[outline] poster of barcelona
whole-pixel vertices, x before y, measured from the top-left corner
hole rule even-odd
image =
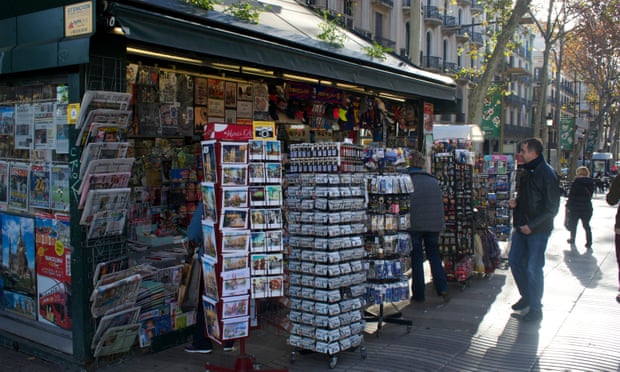
[[[32,319],[36,319],[36,310],[35,263],[34,218],[26,217],[8,214],[0,214],[0,221],[2,228],[1,257],[0,294],[2,294],[2,304],[5,310],[13,312]]]

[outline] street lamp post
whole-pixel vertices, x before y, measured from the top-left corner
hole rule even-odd
[[[551,113],[549,113],[546,118],[546,124],[548,133],[547,152],[547,161],[550,165],[551,163],[551,142],[553,123],[553,117]]]

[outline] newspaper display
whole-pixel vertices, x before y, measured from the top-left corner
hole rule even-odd
[[[103,143],[89,143],[84,151],[82,152],[80,164],[80,178],[84,178],[89,163],[94,160],[103,159],[110,159],[125,158],[130,144],[126,142],[105,142]]]
[[[79,129],[83,126],[95,122],[94,118],[96,118],[96,122],[103,122],[101,117],[98,117],[104,112],[100,111],[91,115],[91,112],[95,110],[111,110],[104,113],[109,116],[110,120],[114,120],[113,117],[118,118],[118,111],[127,111],[129,109],[132,97],[131,93],[127,93],[104,91],[86,91],[82,100],[80,112],[77,123],[76,129]]]
[[[90,225],[98,212],[109,211],[123,211],[126,215],[127,209],[127,205],[129,200],[131,189],[129,188],[116,188],[110,189],[91,190],[88,194],[80,222],[81,225]]]
[[[94,350],[97,345],[106,331],[111,328],[126,325],[137,324],[139,313],[141,308],[137,306],[134,306],[114,312],[104,315],[99,322],[90,347]]]
[[[116,188],[124,188],[128,186],[131,175],[131,172],[119,172],[115,173],[101,173],[87,174],[80,186],[77,193],[80,194],[80,200],[78,209],[82,209],[86,200],[89,190],[94,190]]]
[[[33,149],[33,128],[34,114],[32,104],[16,104],[14,123],[15,129],[15,149],[26,149],[28,150]]]
[[[50,150],[55,148],[55,128],[54,123],[55,103],[51,102],[45,102],[41,103],[36,103],[32,105],[33,109],[34,139],[34,149],[38,150],[45,149]]]
[[[141,284],[141,276],[136,274],[111,283],[99,286],[93,290],[90,300],[92,302],[91,309],[91,313],[94,318],[98,318],[110,311],[135,303]]]

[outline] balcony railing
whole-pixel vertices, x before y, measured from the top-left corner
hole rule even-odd
[[[377,4],[382,5],[386,7],[392,8],[394,4],[393,0],[372,0],[373,5],[374,4]]]
[[[480,32],[474,32],[470,34],[470,37],[473,42],[479,44],[483,44],[483,34]]]
[[[424,17],[427,20],[434,20],[440,23],[444,20],[441,13],[440,12],[438,7],[434,6],[428,6],[428,5],[423,7]]]
[[[455,16],[451,16],[445,15],[443,18],[443,26],[452,28],[454,27],[458,27],[457,20]]]
[[[441,57],[437,56],[426,56],[422,55],[421,57],[421,61],[422,67],[427,68],[441,70],[443,66],[442,65],[442,61]]]
[[[376,41],[385,48],[389,48],[393,50],[396,46],[396,42],[392,40],[386,38],[380,37],[375,37],[374,40]]]

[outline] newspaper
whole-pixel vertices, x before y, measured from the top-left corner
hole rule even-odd
[[[112,110],[107,112],[112,118],[115,116],[119,119],[118,115],[114,115],[111,111],[126,111],[129,109],[132,97],[132,93],[127,93],[104,91],[87,91],[84,95],[81,104],[80,112],[77,123],[76,129],[80,129],[84,125],[88,125],[95,120],[88,122],[89,115],[95,110],[103,110],[103,109]],[[90,117],[91,121],[93,117],[102,113],[101,111],[95,113]],[[97,122],[106,122],[98,118]]]

